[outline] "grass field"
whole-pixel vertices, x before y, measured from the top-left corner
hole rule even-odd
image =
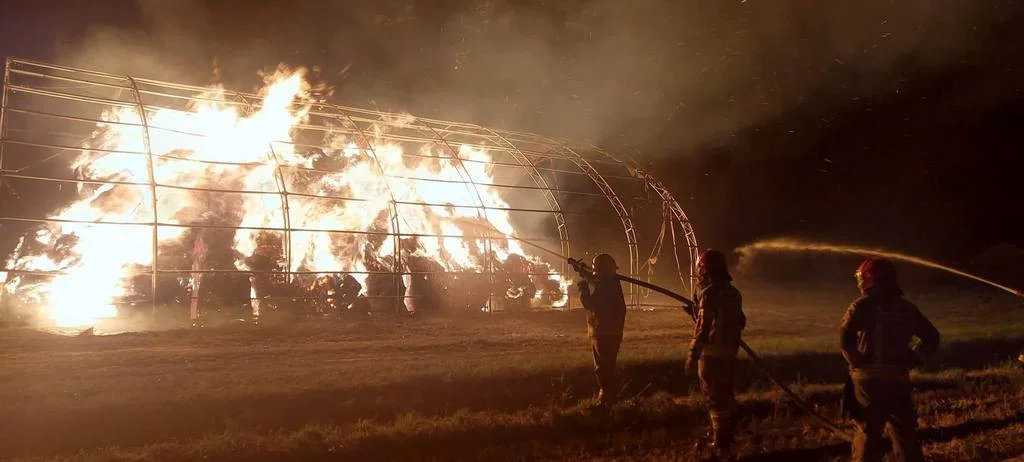
[[[463,317],[393,317],[289,326],[180,330],[68,338],[24,329],[0,329],[0,460],[302,460],[687,460],[705,424],[692,378],[684,376],[681,364],[692,326],[683,313],[666,311],[630,313],[620,362],[628,399],[603,418],[583,410],[595,389],[582,313],[481,314]],[[983,290],[910,295],[943,332],[943,351],[915,375],[926,453],[934,460],[1002,460],[1024,454],[1024,372],[1012,361],[1024,342],[1024,305],[1015,298]],[[835,417],[845,367],[836,350],[836,326],[852,294],[848,288],[762,289],[743,286],[749,323],[744,337],[768,362],[771,368],[822,412]],[[744,360],[738,373],[742,417],[740,455],[750,460],[826,460],[847,458],[847,443],[801,415]]]

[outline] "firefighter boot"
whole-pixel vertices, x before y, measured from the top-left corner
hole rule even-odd
[[[615,391],[614,392],[615,388],[602,388],[599,392],[597,397],[597,401],[602,405],[609,408],[613,406],[617,403],[618,399],[618,395]]]
[[[711,448],[715,460],[726,462],[731,462],[736,460],[736,456],[733,447],[736,423],[732,415],[725,413],[711,412],[712,441]]]
[[[700,461],[708,461],[715,460],[715,458],[711,452],[712,448],[711,444],[713,436],[710,430],[703,435],[696,438],[693,447],[693,452]]]
[[[590,411],[600,411],[602,412],[608,409],[606,394],[604,389],[600,389],[598,393],[590,405],[586,407]]]

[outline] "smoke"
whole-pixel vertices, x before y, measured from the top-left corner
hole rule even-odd
[[[214,66],[235,82],[253,83],[256,69],[272,68],[281,62],[324,67],[323,75],[341,90],[334,99],[341,103],[538,132],[645,151],[685,151],[728,142],[739,131],[764,122],[804,104],[838,104],[881,92],[897,91],[910,73],[940,68],[977,46],[993,22],[1008,14],[992,2],[948,2],[875,0],[860,2],[783,2],[751,1],[697,2],[590,0],[547,2],[536,0],[367,1],[267,2],[241,7],[229,2],[136,0],[134,24],[92,26],[83,37],[58,47],[61,62],[117,73],[133,73],[167,80],[206,83]]]
[[[453,45],[439,62],[453,66],[440,90],[414,93],[413,99],[425,96],[432,99],[426,107],[440,108],[449,117],[541,131],[595,142],[652,147],[650,141],[657,140],[662,148],[688,149],[728,141],[734,133],[814,100],[857,97],[897,89],[903,76],[902,62],[913,62],[915,68],[937,66],[959,56],[982,8],[965,2],[936,8],[928,2],[864,2],[854,5],[813,2],[625,2],[598,0],[553,6],[507,0],[485,2],[446,19],[441,42]],[[400,73],[436,78],[430,67],[418,66]],[[399,83],[415,77],[388,79]]]
[[[155,0],[135,0],[134,4],[125,3],[126,14],[131,14],[130,25],[99,23],[88,26],[82,37],[66,37],[59,40],[56,47],[56,59],[63,64],[117,74],[124,74],[168,81],[196,83],[206,83],[212,75],[213,58],[206,44],[212,32],[209,26],[210,17],[202,0],[186,0],[171,2]]]

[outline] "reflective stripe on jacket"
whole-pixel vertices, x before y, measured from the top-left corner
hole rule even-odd
[[[908,371],[919,363],[920,359],[911,346],[912,338],[920,338],[920,350],[930,352],[937,349],[940,336],[938,331],[916,306],[902,297],[900,291],[872,291],[853,302],[845,314],[840,327],[840,345],[842,353],[852,371],[860,370],[864,374],[885,375],[892,371]]]

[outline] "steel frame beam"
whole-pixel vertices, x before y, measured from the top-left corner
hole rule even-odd
[[[157,274],[159,268],[158,261],[159,232],[158,227],[159,220],[158,213],[158,199],[156,191],[157,184],[155,179],[154,160],[151,143],[147,114],[136,82],[132,76],[125,76],[131,87],[132,92],[137,104],[137,109],[142,125],[142,137],[147,156],[147,174],[152,205],[152,232],[151,245],[153,273],[151,277],[151,314],[155,316],[157,311],[157,289],[158,285]]]
[[[640,163],[628,155],[625,159],[620,159],[602,148],[592,145],[587,145],[588,148],[626,166],[632,176],[643,181],[647,187],[656,192],[663,201],[663,206],[669,209],[675,222],[673,226],[678,225],[682,231],[686,240],[686,253],[689,259],[688,266],[685,272],[688,276],[684,279],[682,275],[684,271],[678,258],[679,251],[675,237],[674,227],[672,228],[673,244],[673,253],[680,275],[680,281],[694,298],[697,285],[696,265],[699,258],[700,250],[693,227],[689,219],[670,191],[657,179],[640,167]]]
[[[0,220],[39,223],[75,223],[150,227],[152,231],[152,309],[156,311],[157,274],[172,274],[180,271],[158,268],[159,228],[164,226],[203,229],[255,229],[285,233],[284,248],[289,280],[300,274],[327,274],[339,271],[299,271],[293,268],[292,232],[319,232],[387,236],[394,239],[394,265],[390,274],[396,274],[396,289],[400,289],[404,275],[420,274],[403,267],[402,241],[404,237],[456,237],[485,240],[489,254],[493,240],[523,239],[500,236],[488,230],[484,235],[445,236],[402,232],[400,205],[439,206],[451,205],[397,200],[390,179],[436,181],[389,174],[377,155],[375,142],[439,143],[449,155],[436,156],[404,151],[402,156],[445,159],[452,161],[464,183],[475,194],[476,204],[455,206],[476,209],[479,216],[486,221],[490,210],[552,213],[562,254],[571,255],[572,247],[566,215],[588,216],[589,214],[564,210],[555,193],[605,197],[621,222],[629,256],[629,275],[635,277],[639,271],[639,242],[633,218],[609,179],[635,181],[658,194],[667,210],[671,211],[673,236],[678,225],[686,239],[687,272],[677,258],[679,273],[689,272],[689,280],[680,281],[691,291],[699,249],[692,224],[666,187],[630,158],[621,159],[594,146],[521,132],[491,129],[478,125],[415,117],[410,124],[393,114],[320,102],[306,108],[310,115],[341,123],[340,127],[300,123],[295,129],[352,134],[361,150],[371,158],[391,196],[388,202],[390,229],[385,232],[332,229],[297,229],[291,223],[289,198],[294,196],[330,200],[367,201],[371,198],[353,198],[305,194],[289,190],[284,169],[322,171],[318,169],[284,164],[271,141],[266,162],[236,163],[184,158],[153,153],[151,130],[194,136],[200,135],[151,125],[147,113],[165,106],[147,104],[143,95],[194,102],[203,101],[236,106],[250,114],[262,108],[259,95],[225,90],[231,99],[217,99],[199,96],[209,88],[106,73],[9,57],[5,62],[3,96],[0,105],[0,185],[8,178],[29,181],[61,181],[148,187],[153,216],[151,223],[120,222],[88,223],[71,220],[6,216],[0,201]],[[97,119],[40,111],[36,109],[11,106],[10,93],[21,92],[44,97],[101,105],[133,108],[140,115],[140,123],[112,122],[142,129],[145,152],[116,152],[120,154],[146,156],[147,176],[146,182],[56,178],[22,173],[22,169],[6,169],[4,150],[8,144],[70,152],[83,148],[10,138],[9,114],[66,119],[71,123],[96,123]],[[158,218],[158,188],[245,194],[280,194],[284,224],[281,228],[165,223]],[[246,191],[158,184],[155,174],[157,160],[239,165],[273,165],[277,191]],[[522,168],[535,186],[476,183],[466,163],[482,161],[462,158],[451,140],[454,135],[465,141],[458,144],[511,156],[513,162],[493,160],[486,164]],[[489,207],[479,187],[539,190],[548,208]],[[75,94],[73,90],[36,87],[11,80],[13,75],[131,92],[132,102],[93,95]],[[561,190],[549,184],[542,172],[554,175],[587,175],[597,192]],[[405,124],[430,136],[416,136],[388,131]],[[628,176],[598,170],[598,165],[626,169]],[[640,292],[630,288],[630,306],[640,306]],[[483,273],[493,279],[497,272],[489,260]],[[534,159],[552,159],[551,166],[538,166]],[[569,267],[561,261],[560,274],[568,276]],[[0,268],[2,272],[27,273],[16,268]],[[680,254],[673,238],[673,253]],[[384,274],[388,271],[351,273]],[[280,140],[298,147],[304,144]],[[561,160],[565,168],[556,168]],[[405,293],[396,296],[404,300]]]
[[[414,120],[412,123],[419,127],[429,130],[435,137],[435,141],[443,145],[449,153],[450,158],[456,166],[460,176],[464,178],[463,184],[469,186],[479,202],[478,212],[479,218],[492,227],[494,227],[487,214],[488,206],[479,190],[478,185],[464,164],[458,151],[452,147],[444,137],[430,126]],[[491,256],[493,255],[492,240],[493,234],[490,229],[486,229],[485,252],[487,256],[486,260],[485,271],[489,276],[490,289],[488,291],[488,311],[494,311],[494,306],[493,288],[494,284],[494,266]]]
[[[636,277],[639,271],[639,263],[638,246],[634,224],[628,210],[619,198],[617,192],[608,183],[599,171],[586,159],[567,145],[551,138],[547,138],[554,146],[566,152],[581,170],[585,172],[588,176],[606,197],[621,222],[625,236],[629,257],[629,277]],[[631,284],[629,290],[630,295],[629,306],[639,307],[639,291]]]
[[[292,229],[290,217],[289,194],[285,177],[283,173],[281,161],[273,146],[273,141],[268,144],[268,154],[275,167],[275,182],[281,199],[284,229],[285,227],[284,252],[288,272],[293,269],[292,246]],[[255,112],[253,106],[245,96],[236,92],[228,92],[241,99],[244,104],[247,111],[250,115]],[[287,277],[290,282],[294,276],[289,273]]]

